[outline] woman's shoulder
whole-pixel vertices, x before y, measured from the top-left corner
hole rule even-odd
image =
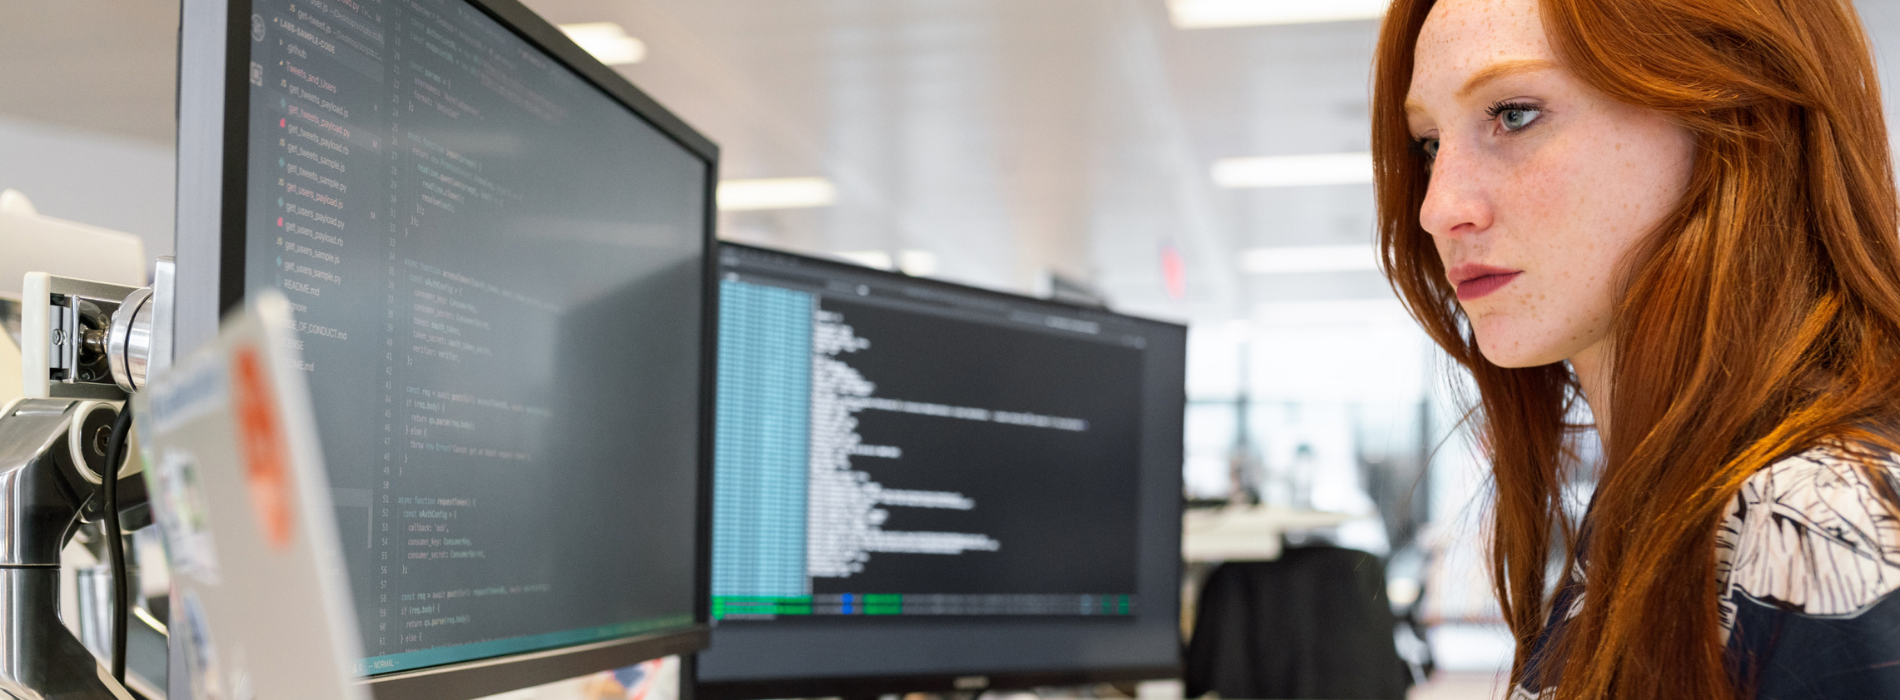
[[[1834,442],[1782,459],[1751,476],[1737,495],[1718,535],[1718,576],[1723,635],[1735,676],[1762,698],[1900,697],[1900,667],[1894,664],[1900,642],[1900,532],[1892,498],[1900,479],[1900,456],[1889,451]]]
[[[1748,478],[1739,492],[1730,518],[1746,517],[1750,511],[1764,509],[1810,529],[1852,540],[1858,535],[1872,535],[1873,531],[1852,528],[1853,523],[1869,524],[1871,518],[1890,513],[1889,499],[1900,486],[1900,454],[1881,448],[1830,441],[1777,461]],[[1856,540],[1861,545],[1871,544],[1870,540]]]
[[[1725,631],[1732,625],[1736,604],[1751,602],[1810,616],[1851,616],[1866,611],[1900,587],[1900,525],[1889,497],[1900,487],[1900,453],[1831,441],[1780,460],[1752,475],[1738,492],[1717,534],[1717,569]]]

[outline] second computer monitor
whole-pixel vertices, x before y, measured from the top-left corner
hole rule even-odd
[[[705,642],[704,491],[710,413],[712,213],[717,147],[515,0],[189,0],[182,6],[178,335],[181,354],[216,331],[217,314],[268,288],[288,298],[330,486],[363,656],[357,670],[383,700],[474,697],[696,649]]]
[[[724,245],[721,257],[712,580],[713,646],[697,660],[701,696],[708,698],[804,696],[1055,683],[1173,675],[1177,662],[1180,468],[1185,333],[1183,327],[742,246]]]

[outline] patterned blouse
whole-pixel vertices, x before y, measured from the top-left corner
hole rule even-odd
[[[1746,481],[1717,535],[1716,567],[1725,653],[1738,687],[1759,700],[1862,698],[1900,698],[1900,594],[1900,525],[1885,506],[1860,458],[1835,445],[1823,445],[1774,463]],[[1532,667],[1553,634],[1581,606],[1581,586],[1567,586],[1558,594],[1545,636],[1534,645]],[[1900,454],[1873,470],[1891,487],[1900,491]],[[1527,682],[1512,689],[1511,700],[1537,700],[1555,695]]]

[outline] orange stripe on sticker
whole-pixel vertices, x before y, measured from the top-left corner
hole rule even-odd
[[[233,403],[237,413],[250,497],[265,539],[273,548],[288,549],[292,540],[291,486],[288,470],[288,452],[272,393],[256,348],[250,345],[241,345],[233,351]]]

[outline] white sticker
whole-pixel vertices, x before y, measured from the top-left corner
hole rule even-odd
[[[217,654],[201,602],[194,591],[185,590],[179,606],[183,620],[175,629],[185,636],[181,645],[184,650],[188,684],[191,690],[190,700],[224,700]]]
[[[219,583],[218,564],[208,520],[209,516],[194,459],[188,452],[168,447],[159,455],[156,465],[147,474],[154,514],[165,537],[172,570],[213,585]]]

